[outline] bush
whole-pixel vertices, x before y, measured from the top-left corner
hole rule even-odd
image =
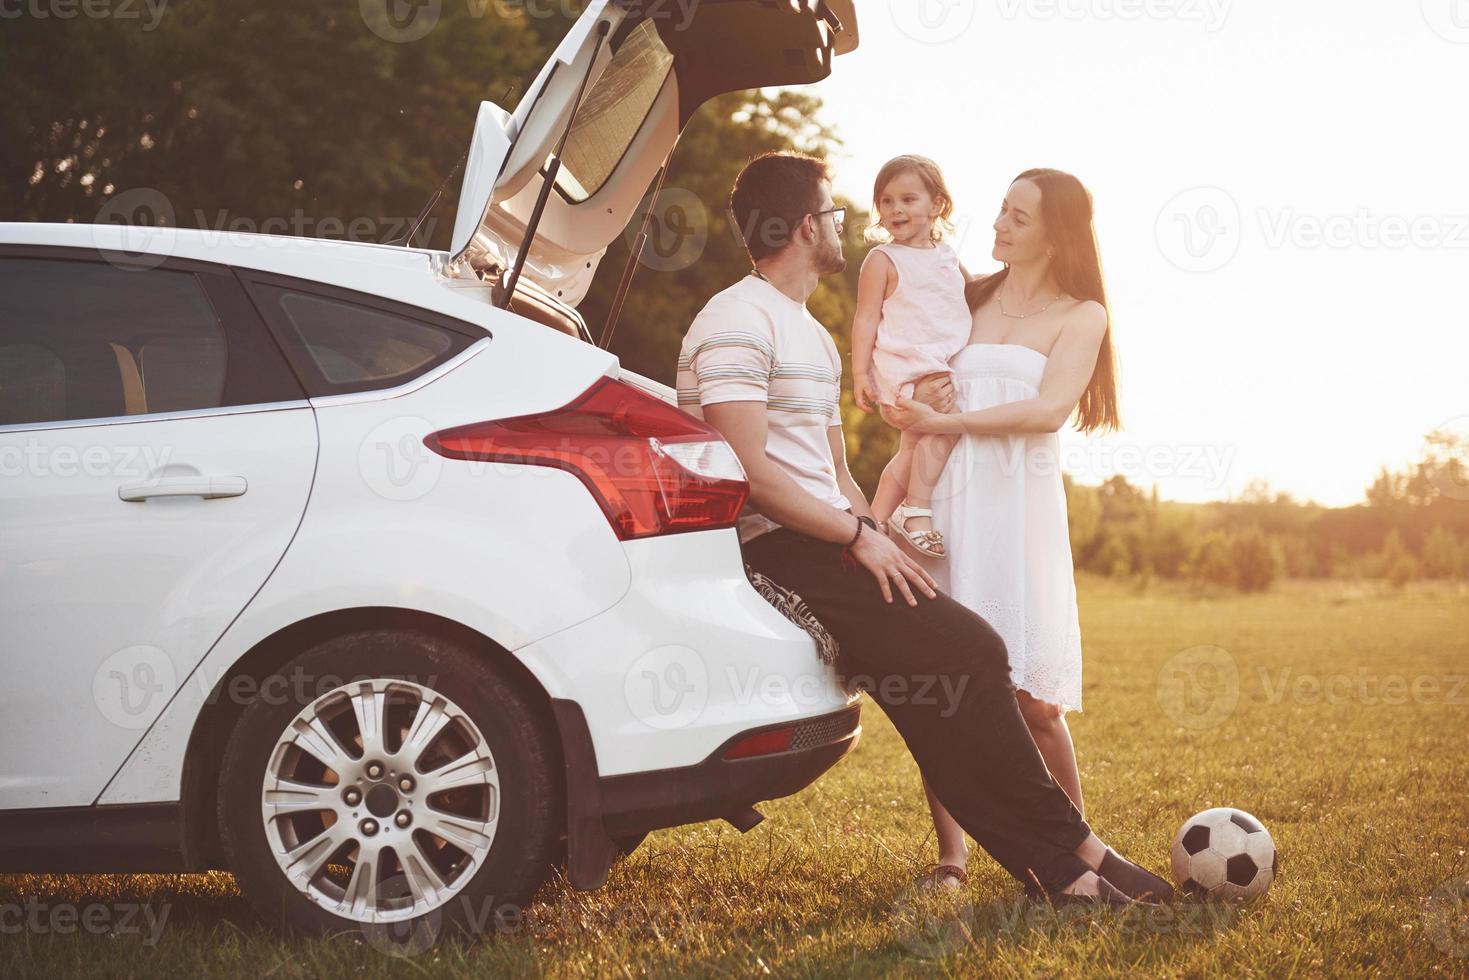
[[[1189,562],[1190,576],[1194,581],[1210,584],[1232,586],[1236,584],[1235,569],[1227,536],[1222,531],[1211,531],[1199,540]]]
[[[1279,544],[1267,538],[1258,526],[1247,529],[1237,534],[1230,543],[1230,556],[1234,567],[1236,584],[1243,592],[1260,592],[1268,590],[1280,573],[1283,561]]]
[[[1425,577],[1437,579],[1457,578],[1463,571],[1463,551],[1457,537],[1441,525],[1436,525],[1429,533],[1424,542],[1422,550],[1422,570]]]
[[[1417,578],[1419,573],[1418,562],[1409,555],[1404,555],[1395,559],[1387,571],[1387,577],[1390,584],[1396,588],[1401,588],[1409,582]]]

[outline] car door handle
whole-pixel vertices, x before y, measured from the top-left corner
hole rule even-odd
[[[152,498],[197,496],[206,499],[236,497],[244,494],[248,488],[246,479],[239,476],[184,476],[165,478],[145,484],[121,487],[118,492],[120,499],[129,502],[145,501]]]

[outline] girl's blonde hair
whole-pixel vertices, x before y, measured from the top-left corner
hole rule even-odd
[[[864,233],[866,241],[887,242],[892,237],[882,228],[878,202],[884,188],[895,178],[908,172],[918,176],[927,191],[941,206],[930,231],[931,239],[937,242],[955,233],[953,222],[954,202],[938,165],[931,159],[918,155],[901,155],[885,163],[878,173],[874,183],[871,221]]]

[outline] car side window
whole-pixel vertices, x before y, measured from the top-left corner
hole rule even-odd
[[[478,329],[431,313],[365,297],[361,303],[338,289],[301,287],[247,277],[251,291],[312,396],[385,389],[403,384],[452,358],[486,334]]]
[[[163,269],[126,269],[95,261],[8,257],[0,260],[0,425],[31,424],[216,408],[223,405],[229,354],[223,326],[197,277],[191,272]]]

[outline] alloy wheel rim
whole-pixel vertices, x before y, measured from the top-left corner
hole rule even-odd
[[[316,699],[287,726],[271,753],[262,786],[261,813],[268,844],[281,871],[301,894],[331,913],[362,923],[392,922],[416,917],[440,908],[469,882],[484,862],[495,837],[500,807],[499,773],[479,727],[451,700],[430,688],[405,680],[377,678],[349,682]]]

